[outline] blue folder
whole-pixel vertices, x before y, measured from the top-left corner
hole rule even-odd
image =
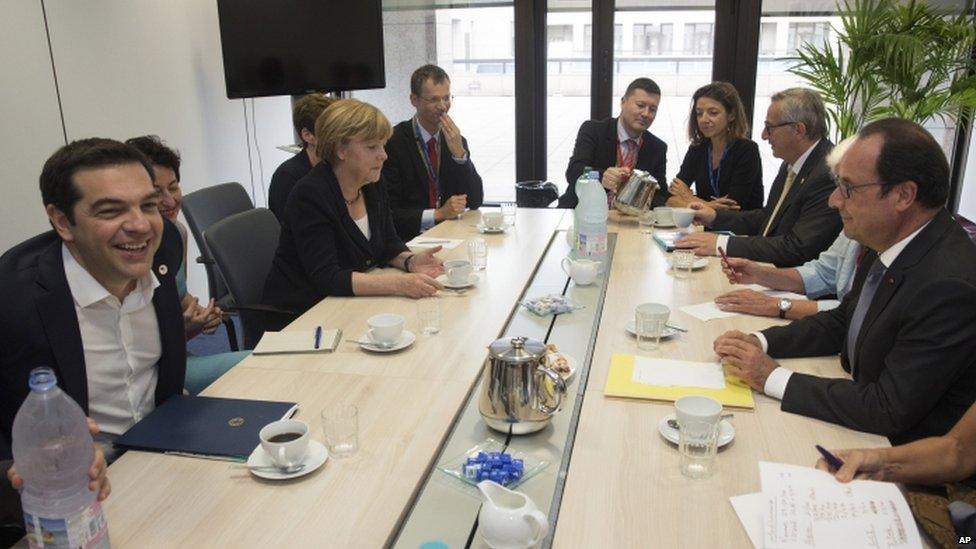
[[[259,431],[267,424],[291,416],[297,408],[297,403],[179,395],[169,399],[115,440],[114,444],[124,448],[148,451],[171,452],[246,459],[259,443]]]

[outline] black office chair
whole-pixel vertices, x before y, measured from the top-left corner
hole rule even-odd
[[[185,195],[182,201],[182,209],[201,254],[195,261],[203,264],[206,271],[210,296],[216,300],[218,305],[224,310],[232,310],[234,305],[219,271],[215,265],[204,238],[205,232],[215,223],[231,215],[253,209],[251,198],[239,183],[231,182],[205,188]],[[231,350],[238,350],[237,336],[232,319],[226,317],[224,322],[228,335]]]
[[[530,180],[516,183],[516,202],[518,207],[523,208],[546,208],[553,202],[559,198],[558,189],[554,183],[540,180]]]
[[[242,322],[244,349],[253,349],[263,333],[264,320],[270,315],[294,316],[293,312],[261,304],[264,285],[277,248],[281,226],[272,211],[264,208],[257,208],[233,215],[213,224],[204,234],[208,247],[234,302],[233,310],[237,311]]]

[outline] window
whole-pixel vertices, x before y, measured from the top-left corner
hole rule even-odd
[[[684,47],[683,53],[686,55],[712,55],[713,51],[713,23],[693,23],[689,24],[685,24]]]
[[[589,118],[590,108],[590,87],[592,40],[592,15],[589,1],[575,2],[572,11],[565,9],[563,0],[548,0],[547,28],[562,27],[582,29],[582,39],[570,49],[553,42],[551,34],[547,42],[547,80],[546,165],[547,179],[557,184],[561,193],[565,187],[564,174],[574,146],[577,131],[582,121]]]
[[[634,24],[633,29],[634,43],[633,50],[635,54],[665,55],[671,54],[673,45],[673,24],[667,23],[655,24]]]
[[[818,45],[822,44],[826,41],[830,41],[830,24],[827,22],[792,22],[789,24],[788,37],[788,48],[790,52],[795,52],[805,43],[812,43]]]
[[[762,22],[760,30],[759,55],[776,55],[776,42],[777,22]]]

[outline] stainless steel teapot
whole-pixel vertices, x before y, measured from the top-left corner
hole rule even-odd
[[[566,391],[565,382],[558,373],[544,364],[546,349],[542,342],[523,337],[497,339],[489,347],[489,357],[486,363],[479,404],[479,411],[489,428],[507,433],[524,434],[537,431],[545,427],[553,414],[560,410]]]
[[[633,169],[627,181],[618,189],[614,202],[614,207],[623,214],[637,216],[642,211],[650,209],[653,197],[658,187],[658,181],[646,171]]]

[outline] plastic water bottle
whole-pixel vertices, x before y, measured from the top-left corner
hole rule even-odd
[[[575,260],[579,258],[578,247],[577,227],[579,227],[581,211],[580,205],[581,201],[581,194],[585,186],[590,180],[591,167],[586,166],[577,179],[574,188],[578,201],[578,203],[574,210],[573,216],[574,222],[567,234],[567,240],[570,245],[570,257]]]
[[[577,233],[577,257],[589,259],[600,263],[600,270],[604,271],[607,248],[607,222],[609,210],[605,191],[600,183],[598,172],[590,171],[587,183],[577,187],[579,202],[574,213]]]
[[[96,493],[88,489],[89,472],[95,447],[82,409],[58,387],[54,371],[46,366],[31,370],[29,382],[31,391],[15,416],[12,432],[12,449],[18,474],[25,480],[21,496],[28,542],[31,548],[110,548],[106,521]]]

